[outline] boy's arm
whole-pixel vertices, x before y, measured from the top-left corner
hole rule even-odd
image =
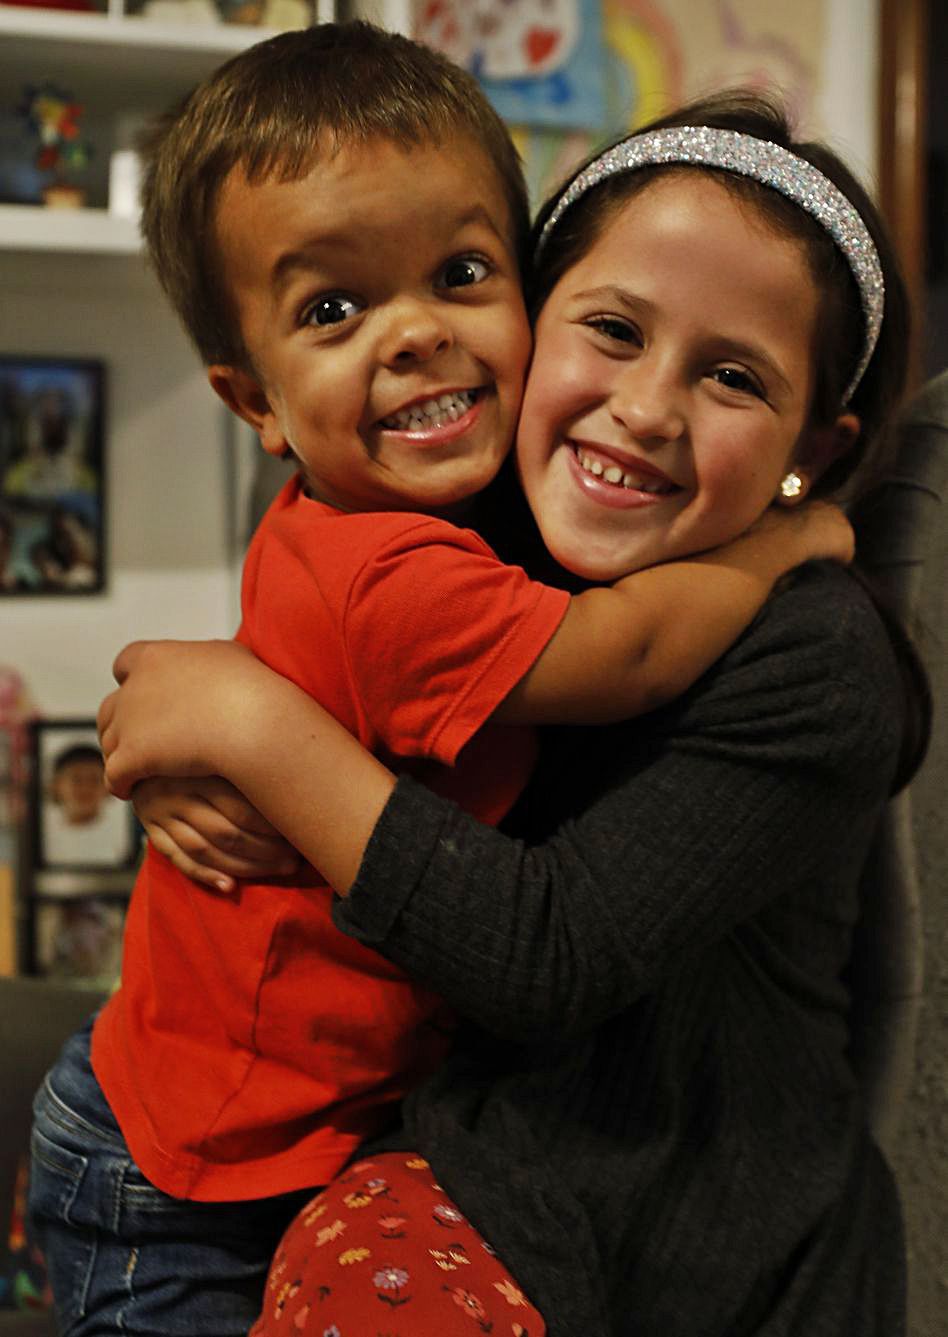
[[[492,719],[506,723],[609,723],[645,713],[681,695],[723,654],[755,618],[779,578],[808,559],[829,558],[849,562],[853,549],[852,531],[841,511],[833,505],[812,501],[799,510],[769,510],[753,529],[728,544],[705,554],[641,570],[608,587],[592,589],[573,597],[563,620],[542,654],[494,712]]]

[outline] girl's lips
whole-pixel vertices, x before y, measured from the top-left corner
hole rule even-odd
[[[622,509],[629,509],[655,505],[681,490],[664,474],[644,464],[621,462],[602,448],[587,446],[581,443],[566,441],[567,467],[574,481],[590,499],[601,505]]]

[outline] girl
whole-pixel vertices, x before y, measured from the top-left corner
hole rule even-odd
[[[505,832],[485,828],[407,778],[396,779],[300,693],[231,645],[132,647],[116,663],[120,687],[99,716],[111,782],[122,794],[148,773],[223,774],[337,887],[336,923],[454,1003],[471,1023],[443,1068],[405,1101],[403,1126],[296,1220],[277,1255],[258,1333],[299,1332],[454,1331],[422,1286],[462,1318],[458,1331],[582,1334],[839,1334],[890,1337],[904,1330],[904,1261],[893,1178],[871,1139],[848,1054],[846,970],[860,871],[881,805],[917,764],[927,727],[911,660],[852,574],[822,563],[794,573],[735,647],[683,699],[630,726],[551,732],[537,777]],[[517,446],[520,478],[550,554],[568,570],[595,581],[726,542],[779,498],[790,505],[813,490],[861,492],[881,462],[885,425],[903,382],[907,315],[902,287],[872,204],[834,156],[818,145],[795,143],[777,110],[746,96],[690,106],[597,157],[543,211],[537,225],[536,347]],[[405,1149],[431,1160],[442,1195],[428,1212],[373,1211],[373,1191],[394,1194],[418,1162]],[[466,1285],[472,1222],[516,1276],[483,1294]],[[381,1221],[401,1218],[417,1259],[403,1268]],[[282,782],[291,755],[298,775],[289,793]]]

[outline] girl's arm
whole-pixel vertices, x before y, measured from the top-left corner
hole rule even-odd
[[[337,923],[497,1035],[527,1041],[569,1041],[658,988],[666,977],[689,969],[708,948],[768,961],[796,987],[795,965],[781,952],[836,953],[832,968],[841,969],[848,927],[856,913],[856,881],[893,775],[902,729],[903,697],[890,645],[873,609],[841,574],[834,582],[823,572],[778,595],[750,634],[688,698],[633,725],[583,732],[569,762],[556,767],[546,756],[531,811],[556,813],[548,834],[532,845],[481,826],[408,778],[401,778],[372,833],[356,881],[334,911]],[[801,916],[810,922],[810,938],[800,940]]]
[[[836,508],[813,502],[798,512],[769,511],[748,534],[709,554],[636,573],[611,588],[595,589],[574,597],[558,630],[539,658],[494,712],[502,722],[605,722],[626,718],[655,708],[685,691],[727,648],[759,611],[775,581],[792,567],[816,555],[850,559],[853,538],[848,523]],[[236,876],[271,877],[283,869],[257,841],[252,812],[245,808],[242,832],[239,796],[233,795],[226,830],[216,809],[185,791],[143,789],[134,797],[138,814],[157,848],[168,855],[185,874],[225,891]],[[152,731],[170,727],[176,717],[191,730],[181,737],[181,754],[164,749],[169,762],[157,770],[137,768],[137,775],[203,775],[222,769],[213,765],[197,770],[189,757],[207,726],[204,710],[174,714],[189,698],[168,682],[166,696],[157,677],[152,681],[153,712],[139,715],[140,747]],[[173,653],[193,656],[187,666],[197,668],[195,706],[212,681],[204,672],[204,661],[213,655],[226,658],[226,650],[195,644],[189,653],[183,646]],[[225,730],[235,729],[239,714],[221,724]],[[127,792],[130,785],[115,772],[113,781]],[[133,660],[119,659],[117,673]]]
[[[610,723],[643,714],[678,697],[698,680],[750,624],[769,596],[776,582],[793,568],[816,557],[850,561],[853,554],[853,533],[841,511],[831,504],[814,501],[797,510],[769,509],[751,529],[730,543],[707,553],[638,571],[609,587],[595,588],[574,596],[557,631],[531,668],[497,708],[492,718],[503,723]]]
[[[656,719],[598,734],[629,751],[616,782],[546,843],[533,849],[479,824],[419,786],[396,778],[318,705],[235,643],[146,643],[127,648],[115,665],[121,687],[103,702],[99,721],[109,783],[122,796],[144,775],[222,773],[345,897],[369,851],[345,924],[410,972],[453,998],[473,989],[498,943],[507,965],[493,977],[484,1007],[500,1016],[518,999],[528,1026],[531,974],[542,958],[558,982],[557,1002],[577,1024],[615,993],[614,969],[623,977],[622,998],[633,996],[668,959],[820,870],[820,860],[849,838],[857,820],[884,797],[900,726],[890,655],[871,609],[855,619],[826,596],[825,578],[783,594],[702,691],[670,713],[673,723]],[[788,629],[784,611],[790,599],[799,616]],[[572,772],[560,780],[574,794]]]

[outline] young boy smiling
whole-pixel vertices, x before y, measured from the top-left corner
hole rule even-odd
[[[247,553],[240,641],[314,697],[368,747],[490,822],[500,820],[524,786],[535,754],[531,732],[509,724],[620,718],[650,708],[687,687],[751,620],[780,573],[817,550],[806,529],[739,540],[696,588],[685,568],[666,567],[572,599],[501,563],[476,534],[453,523],[495,476],[513,438],[531,344],[517,264],[528,218],[520,168],[505,130],[469,76],[410,41],[355,23],[281,35],[228,62],[158,129],[149,154],[143,226],[152,259],[224,402],[254,427],[269,454],[295,456],[300,474],[277,497]],[[257,1312],[272,1248],[306,1192],[334,1177],[418,1077],[440,1061],[450,1036],[437,999],[332,925],[332,891],[314,868],[281,887],[242,884],[234,896],[202,891],[151,846],[137,884],[127,926],[122,986],[103,1010],[90,1034],[73,1037],[38,1099],[33,1208],[43,1232],[61,1321],[74,1332],[245,1333]],[[62,1165],[91,1165],[63,1212]]]

